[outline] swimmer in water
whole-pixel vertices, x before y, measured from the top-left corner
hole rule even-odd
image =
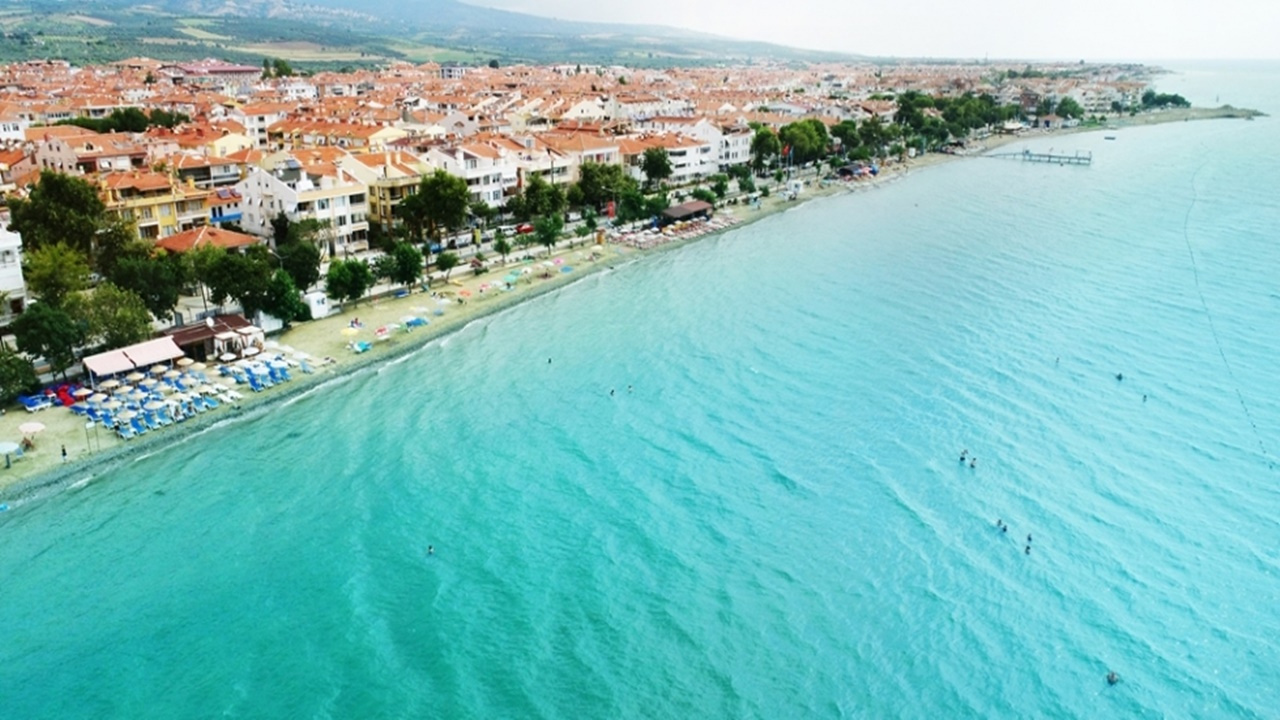
[[[434,549],[433,545],[429,545],[427,551],[428,556],[434,555]]]
[[[1114,685],[1119,682],[1119,678],[1118,674],[1113,671],[1109,671],[1106,677],[1106,679],[1109,685]]]
[[[976,461],[977,463],[976,457],[973,457],[970,462],[969,467],[972,468],[976,468]]]
[[[1028,534],[1027,538],[1027,542],[1029,545],[1032,541],[1032,535],[1030,534]]]
[[[1029,545],[1025,547],[1025,552],[1026,556],[1031,554],[1031,549]]]
[[[963,463],[966,459],[968,453],[967,449],[963,449],[961,454],[960,457],[960,462]]]
[[[1143,403],[1147,402],[1148,398],[1148,397],[1145,393],[1142,398]]]
[[[610,395],[611,397],[615,395],[616,390],[611,388],[610,393]]]
[[[1116,377],[1117,381],[1123,381],[1124,378],[1123,373],[1117,373],[1115,377]]]

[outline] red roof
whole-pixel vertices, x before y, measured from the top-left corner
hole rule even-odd
[[[226,249],[249,246],[261,242],[258,238],[249,235],[210,226],[200,226],[157,241],[156,246],[172,252],[183,253],[199,246],[211,245]]]

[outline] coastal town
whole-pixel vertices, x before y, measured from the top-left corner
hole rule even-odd
[[[373,71],[299,73],[278,58],[253,67],[216,60],[168,63],[137,57],[94,68],[41,59],[0,68],[0,184],[7,204],[0,233],[0,320],[7,328],[0,360],[0,394],[9,406],[0,426],[8,473],[0,486],[125,446],[147,432],[252,404],[256,397],[418,346],[427,337],[650,248],[715,232],[802,196],[874,184],[929,158],[971,153],[998,138],[1084,127],[1187,107],[1186,100],[1152,90],[1153,69],[1134,65],[893,64],[717,67],[657,69],[574,65],[502,67],[396,63]]]

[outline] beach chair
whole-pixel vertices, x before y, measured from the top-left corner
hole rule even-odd
[[[148,429],[140,416],[134,416],[129,423],[138,435],[142,435],[146,433]]]
[[[220,403],[212,397],[205,397],[204,400],[207,409],[212,410],[217,409],[220,405]]]
[[[123,440],[130,440],[136,435],[135,431],[130,427],[123,424],[115,429],[117,433]]]
[[[161,426],[158,420],[154,417],[152,413],[147,413],[147,414],[140,416],[149,430],[158,430]]]
[[[304,359],[300,363],[300,367],[302,371],[306,374],[312,374],[314,371]]]
[[[40,411],[52,406],[52,401],[45,395],[31,396],[19,395],[17,399],[24,406],[27,411],[32,413]]]

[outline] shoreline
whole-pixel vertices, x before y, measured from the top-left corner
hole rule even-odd
[[[1212,109],[1181,109],[1129,118],[1102,125],[988,137],[980,150],[957,155],[933,153],[885,166],[881,175],[866,181],[824,184],[819,177],[811,176],[800,200],[786,201],[778,193],[765,200],[757,211],[744,204],[718,210],[716,218],[731,217],[735,221],[726,227],[668,240],[649,249],[636,249],[611,241],[602,246],[584,239],[584,243],[537,256],[532,268],[551,257],[573,263],[574,273],[558,272],[545,279],[532,279],[510,292],[474,290],[484,283],[494,281],[502,272],[532,267],[524,261],[509,261],[480,275],[467,274],[438,286],[440,294],[470,292],[473,300],[464,305],[452,305],[444,316],[430,316],[431,325],[411,333],[393,330],[389,340],[375,342],[373,350],[357,355],[343,349],[349,339],[338,332],[354,317],[373,317],[366,327],[395,322],[435,297],[417,290],[404,297],[386,296],[365,300],[319,320],[296,325],[273,338],[317,357],[333,356],[339,360],[308,375],[295,370],[294,380],[257,394],[245,390],[243,399],[223,409],[206,412],[178,425],[127,441],[95,429],[98,449],[94,450],[83,418],[58,407],[38,413],[12,412],[0,418],[0,437],[20,437],[16,425],[31,420],[45,422],[50,428],[37,437],[37,448],[0,475],[0,502],[12,509],[68,489],[79,488],[129,462],[179,444],[222,425],[255,419],[280,404],[297,400],[332,383],[346,382],[371,369],[410,355],[479,321],[528,301],[570,286],[586,277],[734,230],[796,207],[835,195],[870,191],[898,181],[918,171],[960,159],[976,157],[1014,142],[1064,135],[1193,120],[1267,117],[1262,112],[1227,107]],[[584,260],[584,253],[594,248],[605,250],[600,259]],[[58,445],[75,452],[60,463]],[[85,446],[78,445],[82,429]]]

